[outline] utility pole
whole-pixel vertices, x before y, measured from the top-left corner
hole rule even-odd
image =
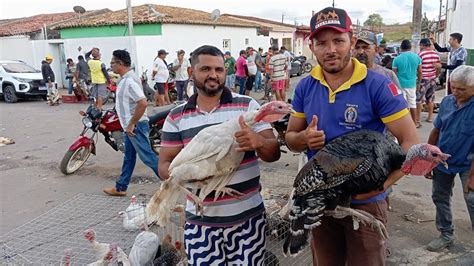
[[[442,4],[443,0],[440,0],[439,13],[438,21],[437,26],[437,31],[435,35],[435,38],[438,38],[438,36],[437,36],[440,31],[441,18],[442,10],[442,6],[443,6]]]
[[[335,5],[335,0],[333,0],[332,2],[332,6],[334,9]]]
[[[412,26],[413,28],[412,33],[413,51],[418,53],[419,49],[419,42],[421,38],[421,31],[422,11],[422,0],[413,0],[413,7]]]
[[[126,0],[127,11],[128,19],[128,30],[129,36],[133,36],[133,15],[132,11],[131,0]]]
[[[284,23],[284,13],[282,11],[282,16],[281,23]]]

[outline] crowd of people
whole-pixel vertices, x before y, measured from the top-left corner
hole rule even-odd
[[[391,134],[405,151],[421,142],[416,128],[421,126],[420,115],[423,103],[428,105],[428,122],[435,122],[427,142],[452,155],[448,161],[449,169],[441,165],[426,176],[434,182],[432,198],[436,208],[436,225],[441,235],[426,246],[430,251],[438,251],[453,244],[454,230],[450,199],[456,174],[460,176],[469,215],[474,229],[474,67],[466,65],[466,50],[461,46],[462,34],[452,33],[448,48],[441,48],[432,37],[419,40],[421,51],[417,54],[412,51],[411,40],[402,40],[401,53],[394,59],[390,69],[384,66],[383,47],[378,46],[375,34],[367,30],[353,35],[350,16],[342,9],[328,7],[314,14],[311,20],[310,48],[319,63],[308,76],[302,79],[296,86],[292,102],[295,112],[289,120],[286,140],[291,150],[297,152],[306,151],[309,159],[333,139],[355,130],[364,129]],[[290,86],[291,55],[285,47],[269,47],[265,55],[260,47],[257,52],[251,47],[240,51],[236,60],[229,51],[223,52],[214,46],[204,45],[193,51],[189,60],[185,58],[185,51],[179,50],[171,70],[176,73],[176,88],[179,100],[188,100],[171,111],[163,127],[160,159],[151,150],[147,134],[146,98],[139,80],[130,68],[132,59],[126,50],[114,50],[111,64],[112,70],[122,77],[117,90],[116,109],[125,132],[125,156],[121,174],[115,187],[103,189],[106,194],[125,197],[136,160],[136,154],[161,179],[168,179],[168,166],[186,144],[202,129],[260,107],[254,98],[249,97],[250,92],[263,86],[270,87],[278,101],[286,101],[286,91]],[[245,152],[244,158],[231,182],[232,187],[244,195],[240,201],[213,204],[213,200],[205,200],[203,215],[198,215],[192,204],[186,206],[187,218],[184,236],[188,260],[192,265],[201,259],[201,253],[215,253],[205,264],[223,263],[245,265],[260,265],[264,259],[265,237],[262,226],[265,222],[265,212],[259,190],[260,174],[257,157],[270,163],[280,158],[279,145],[269,124],[262,123],[253,127],[243,126],[236,134],[236,141]],[[321,225],[312,230],[313,261],[318,265],[385,265],[386,245],[381,236],[364,224],[356,231],[350,218],[338,219],[324,216]],[[94,97],[101,99],[109,79],[104,63],[100,62],[100,49],[94,48],[85,57],[79,56],[77,64],[68,60],[67,74],[71,81],[86,84],[90,80]],[[368,212],[385,224],[387,223],[387,190],[352,196],[351,207]],[[157,106],[170,104],[167,89],[170,70],[165,60],[168,53],[160,48],[154,61],[152,76],[156,92],[154,101]],[[449,70],[449,85],[451,94],[443,99],[435,120],[433,113],[434,94],[441,68]],[[403,176],[401,170],[391,174],[384,187],[388,188]],[[48,84],[54,84],[54,73],[44,65],[43,76]],[[441,64],[438,54],[434,50],[451,53],[447,64]],[[196,92],[188,98],[186,90],[191,79]],[[98,99],[96,107],[101,108],[103,103]],[[249,245],[248,238],[257,238],[253,243]],[[46,64],[51,64],[52,58],[46,58]],[[69,93],[74,89],[70,84]],[[337,14],[336,18],[327,14]],[[227,237],[236,234],[240,237]]]

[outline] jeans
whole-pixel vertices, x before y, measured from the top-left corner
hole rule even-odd
[[[434,168],[433,173],[432,199],[436,207],[436,225],[443,238],[450,241],[454,236],[454,227],[451,206],[451,197],[453,193],[454,182],[455,174],[448,174]],[[464,193],[463,192],[471,222],[472,228],[474,231],[474,192]],[[463,189],[468,179],[468,171],[459,173]]]
[[[182,101],[183,99],[183,93],[185,99],[189,98],[187,96],[186,89],[187,91],[188,80],[183,80],[185,81],[176,81],[176,88],[178,96],[178,101]]]
[[[255,91],[259,90],[261,86],[262,80],[262,75],[260,70],[258,68],[255,78]]]
[[[236,81],[239,85],[239,94],[244,95],[245,95],[245,91],[247,78],[246,77],[242,77],[236,76]]]
[[[152,151],[150,142],[148,136],[149,132],[149,128],[148,121],[142,121],[137,123],[135,130],[134,129],[135,137],[130,137],[126,133],[124,138],[125,146],[124,158],[121,175],[116,183],[116,191],[126,191],[130,182],[131,177],[135,167],[136,161],[136,157],[137,153],[142,162],[153,170],[155,174],[159,177],[158,170],[158,156]]]
[[[72,94],[73,92],[73,87],[74,83],[72,79],[69,79],[68,92],[68,94]]]
[[[225,85],[228,88],[233,89],[235,86],[235,81],[236,77],[235,74],[231,74],[226,76]]]

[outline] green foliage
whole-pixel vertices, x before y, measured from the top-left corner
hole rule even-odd
[[[372,27],[377,28],[383,25],[384,25],[382,16],[380,14],[374,13],[370,15],[369,15],[368,19],[363,23],[364,26],[368,26]]]

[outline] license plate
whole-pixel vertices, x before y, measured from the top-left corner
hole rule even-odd
[[[39,86],[39,88],[37,89],[42,90],[47,90],[47,86]]]

